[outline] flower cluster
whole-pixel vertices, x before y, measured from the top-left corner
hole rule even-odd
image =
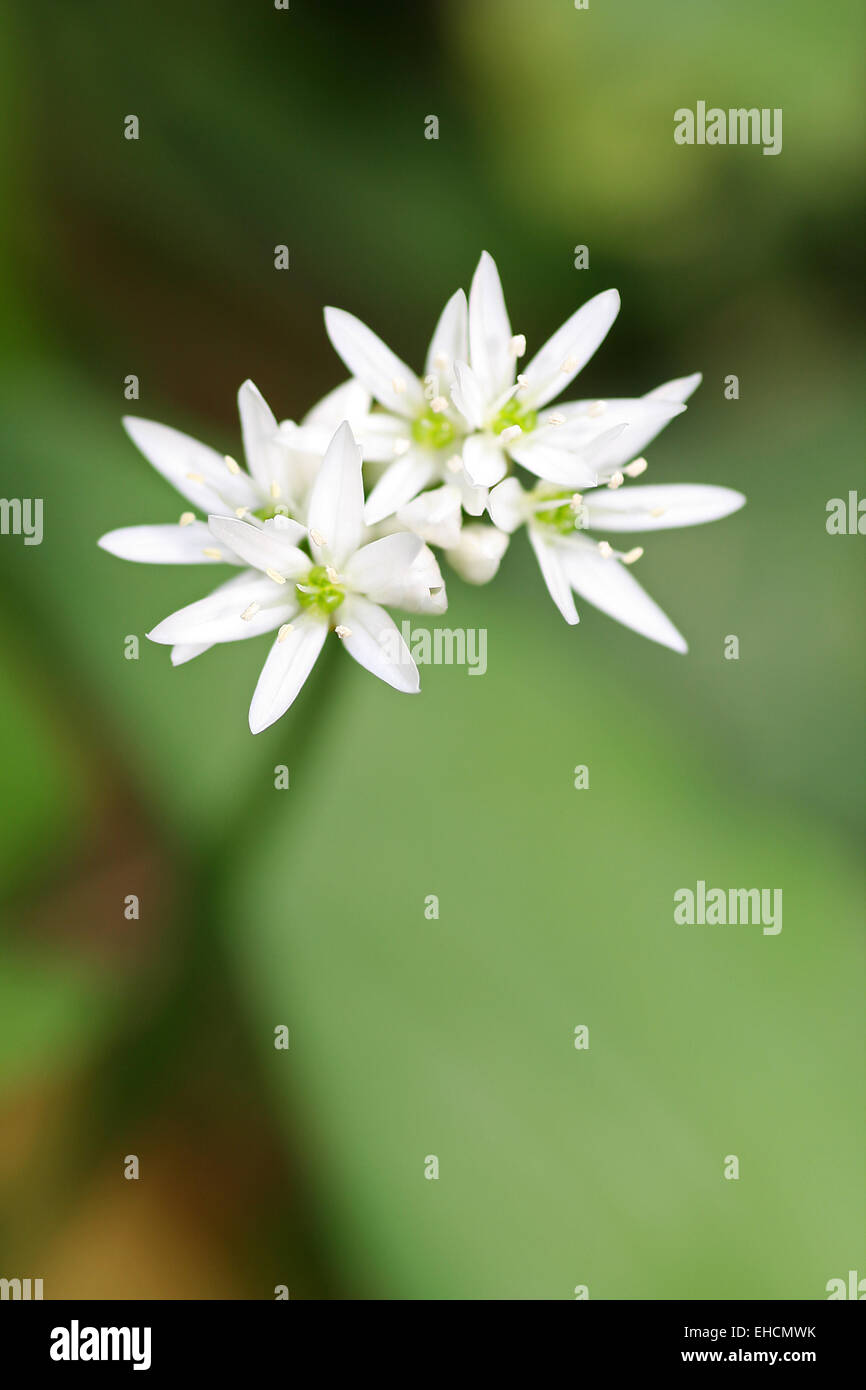
[[[620,309],[616,290],[604,291],[577,310],[524,367],[526,339],[511,327],[495,262],[483,253],[467,298],[461,289],[449,299],[434,330],[422,377],[411,370],[365,325],[343,309],[325,309],[326,331],[351,376],[298,422],[279,422],[250,380],[239,389],[238,403],[247,468],[172,428],[141,419],[125,419],[126,430],[143,454],[197,510],[183,512],[178,524],[135,526],[109,532],[98,544],[120,558],[153,563],[230,564],[240,571],[207,597],[173,613],[147,635],[171,646],[174,665],[190,660],[216,644],[277,631],[251,701],[250,728],[258,733],[284,714],[297,695],[331,631],[355,660],[400,691],[415,692],[421,686],[416,665],[386,607],[433,614],[446,610],[446,591],[434,545],[461,578],[477,585],[493,579],[513,532],[524,526],[549,593],[568,624],[578,623],[575,594],[641,634],[683,653],[687,643],[629,571],[643,549],[619,550],[587,533],[643,532],[710,521],[735,512],[746,500],[737,491],[708,485],[629,486],[647,467],[642,451],[686,403],[700,381],[699,374],[671,381],[638,398],[554,402],[599,347]]]

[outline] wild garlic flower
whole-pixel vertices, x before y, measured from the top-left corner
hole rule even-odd
[[[185,646],[234,641],[279,629],[252,698],[248,722],[254,734],[269,726],[289,708],[302,687],[330,631],[336,634],[353,658],[395,689],[413,694],[421,688],[418,671],[395,623],[381,605],[386,604],[417,612],[442,612],[445,606],[445,589],[435,559],[420,537],[404,530],[366,543],[364,522],[361,454],[348,423],[341,424],[326,452],[310,492],[306,527],[279,513],[258,526],[240,517],[211,515],[208,525],[215,540],[249,569],[211,594],[168,617],[147,634],[154,642]]]
[[[447,483],[459,490],[463,507],[470,515],[481,515],[487,499],[486,489],[473,487],[466,477],[461,456],[463,437],[468,427],[451,399],[455,362],[468,354],[467,306],[464,291],[458,290],[448,301],[438,321],[427,354],[423,380],[398,358],[373,331],[350,313],[333,307],[325,308],[325,323],[332,345],[353,374],[380,405],[359,428],[358,438],[366,461],[387,465],[370,493],[364,512],[370,526],[397,512],[432,483]]]
[[[592,541],[584,531],[641,532],[698,524],[722,518],[741,508],[745,496],[726,487],[684,484],[597,488],[580,494],[542,482],[526,492],[515,478],[505,479],[490,492],[489,510],[496,525],[509,534],[524,524],[544,580],[553,601],[569,625],[579,622],[574,593],[631,629],[679,652],[687,652],[687,642],[627,569],[644,554],[640,545],[621,552],[604,540]],[[645,472],[646,462],[640,459],[627,466],[626,472],[631,478]]]

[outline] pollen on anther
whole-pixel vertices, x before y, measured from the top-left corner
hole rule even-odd
[[[583,496],[579,492],[575,492],[570,499],[570,505],[572,509],[576,511],[580,509],[583,503]]]
[[[237,461],[231,456],[225,454],[225,463],[230,473],[234,475],[239,475],[243,471]]]
[[[661,517],[665,511],[665,507],[660,507],[651,510],[649,514],[651,517],[656,518]]]
[[[446,370],[450,365],[450,358],[446,353],[439,351],[441,352],[437,352],[433,360],[433,365],[440,370]]]
[[[391,384],[393,391],[398,394],[403,394],[406,390],[406,381],[402,378],[396,377],[392,379]]]
[[[332,566],[328,565],[325,570],[326,576],[332,584],[336,584],[339,578],[337,570]]]
[[[524,374],[517,374],[516,379],[517,385],[522,386],[526,385],[527,380],[527,376]]]
[[[243,621],[250,621],[259,610],[261,605],[258,602],[254,601],[247,606],[240,616]]]
[[[219,549],[212,547],[205,547],[202,552],[206,557],[214,559],[223,559],[222,553]]]
[[[633,461],[625,467],[624,471],[629,477],[634,478],[639,476],[648,469],[647,459],[641,457]]]
[[[598,553],[604,558],[609,558],[613,553],[611,545],[605,541],[598,542]]]
[[[643,547],[635,547],[626,553],[622,558],[625,564],[630,565],[634,563],[641,558],[644,552]]]
[[[195,519],[194,513],[187,511],[182,513],[179,520],[179,524],[181,527],[185,527],[193,523]]]
[[[249,508],[245,506],[242,506],[235,508],[235,516],[240,519],[241,519],[248,514]]]
[[[448,409],[448,402],[446,398],[440,395],[433,398],[430,403],[430,408],[433,413],[438,414],[442,413]]]
[[[526,348],[526,338],[524,334],[517,334],[511,337],[509,345],[509,353],[516,358],[520,358],[525,354]]]
[[[519,425],[514,424],[501,431],[498,437],[501,442],[507,443],[520,437],[523,432]]]
[[[280,644],[285,641],[289,635],[293,630],[293,623],[287,623],[280,626],[278,633],[277,640]]]
[[[603,400],[597,400],[586,412],[589,417],[596,418],[604,413],[607,408],[607,402]]]
[[[335,627],[335,634],[342,640],[352,635],[352,632],[350,628],[341,624]]]
[[[565,423],[566,417],[560,413],[554,412],[546,418],[546,423],[553,426],[557,426]]]
[[[272,480],[270,484],[270,497],[275,500],[279,498],[281,494],[281,488],[279,482]]]
[[[196,472],[189,472],[185,475],[187,479],[196,483],[202,484],[205,480],[203,474]]]
[[[286,577],[272,568],[267,568],[265,572],[268,577],[273,581],[279,584],[286,584]]]
[[[394,440],[393,447],[393,452],[396,457],[400,457],[404,455],[409,451],[411,444],[409,439],[403,437],[399,437]]]
[[[311,529],[309,534],[312,541],[316,546],[321,548],[325,546],[325,541],[321,533],[314,529]]]
[[[624,482],[624,476],[622,472],[616,471],[611,477],[607,485],[608,489],[615,490],[622,486]]]
[[[562,363],[559,370],[563,373],[572,373],[576,371],[579,365],[579,360],[573,356],[568,356]]]

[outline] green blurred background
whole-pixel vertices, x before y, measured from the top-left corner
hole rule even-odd
[[[862,1162],[862,540],[826,534],[826,500],[862,486],[856,286],[861,227],[860,6],[742,0],[706,5],[505,0],[352,7],[257,3],[17,3],[4,17],[0,121],[3,497],[44,497],[45,543],[0,537],[2,901],[0,1008],[0,1275],[44,1278],[46,1297],[271,1298],[280,1283],[296,1298],[567,1299],[584,1283],[593,1298],[823,1298],[826,1280],[863,1267]],[[96,549],[96,537],[116,525],[175,520],[183,505],[122,434],[124,377],[140,376],[139,412],[239,454],[234,392],[250,375],[282,418],[296,418],[344,375],[321,326],[325,302],[354,311],[419,367],[436,314],[486,247],[499,262],[513,323],[534,349],[588,296],[615,284],[624,309],[576,394],[630,395],[699,368],[706,377],[688,412],[649,451],[652,481],[720,482],[748,493],[748,508],[724,523],[650,538],[639,576],[691,642],[685,659],[645,641],[584,606],[577,631],[562,624],[519,537],[493,586],[474,590],[449,577],[449,625],[488,628],[489,671],[482,681],[457,668],[425,668],[421,699],[403,699],[339,656],[313,680],[286,719],[253,741],[245,715],[268,639],[216,650],[178,670],[143,634],[164,615],[212,588],[213,572],[127,565]],[[784,889],[784,929],[674,927],[671,895],[701,878],[713,885]],[[784,108],[784,149],[676,147],[672,112],[697,103]],[[722,1179],[725,1154],[739,1155],[740,1181]],[[291,790],[274,790],[274,766],[290,766]],[[141,1159],[140,1181],[122,1179],[127,1153]],[[590,789],[573,790],[574,765],[589,765]],[[291,270],[273,269],[277,243],[290,246]],[[590,270],[573,269],[576,244],[590,246]],[[272,1046],[277,1024],[292,1030],[288,1053]],[[123,659],[127,634],[141,637],[140,660]],[[740,660],[722,659],[727,634],[740,637]],[[140,117],[139,142],[122,138],[128,113]],[[723,399],[726,374],[739,375],[740,400]],[[590,1027],[590,1050],[573,1049],[576,1025]],[[439,115],[440,140],[424,140],[426,115]],[[140,921],[122,915],[129,893],[141,898]],[[426,1155],[439,1156],[439,1182],[424,1180]],[[424,897],[436,893],[440,920],[424,920]]]

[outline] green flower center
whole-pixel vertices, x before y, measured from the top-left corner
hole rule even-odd
[[[584,524],[584,509],[582,504],[574,501],[576,494],[568,491],[557,491],[542,499],[550,502],[550,506],[534,512],[536,522],[552,528],[560,534],[567,535],[582,528]]]
[[[411,424],[411,434],[415,444],[434,449],[445,448],[452,444],[457,434],[456,428],[450,419],[444,414],[427,409],[424,413],[416,418]]]
[[[263,521],[271,520],[277,515],[289,516],[289,511],[286,504],[276,503],[272,506],[265,506],[254,510],[252,514]]]
[[[330,615],[341,605],[345,597],[345,590],[329,578],[326,567],[321,565],[315,565],[304,580],[296,583],[296,591],[299,602],[304,609],[314,609],[324,616]]]
[[[533,410],[523,407],[516,397],[512,397],[498,413],[492,423],[491,428],[494,434],[500,434],[504,429],[517,425],[525,434],[531,431],[537,426],[537,412]]]

